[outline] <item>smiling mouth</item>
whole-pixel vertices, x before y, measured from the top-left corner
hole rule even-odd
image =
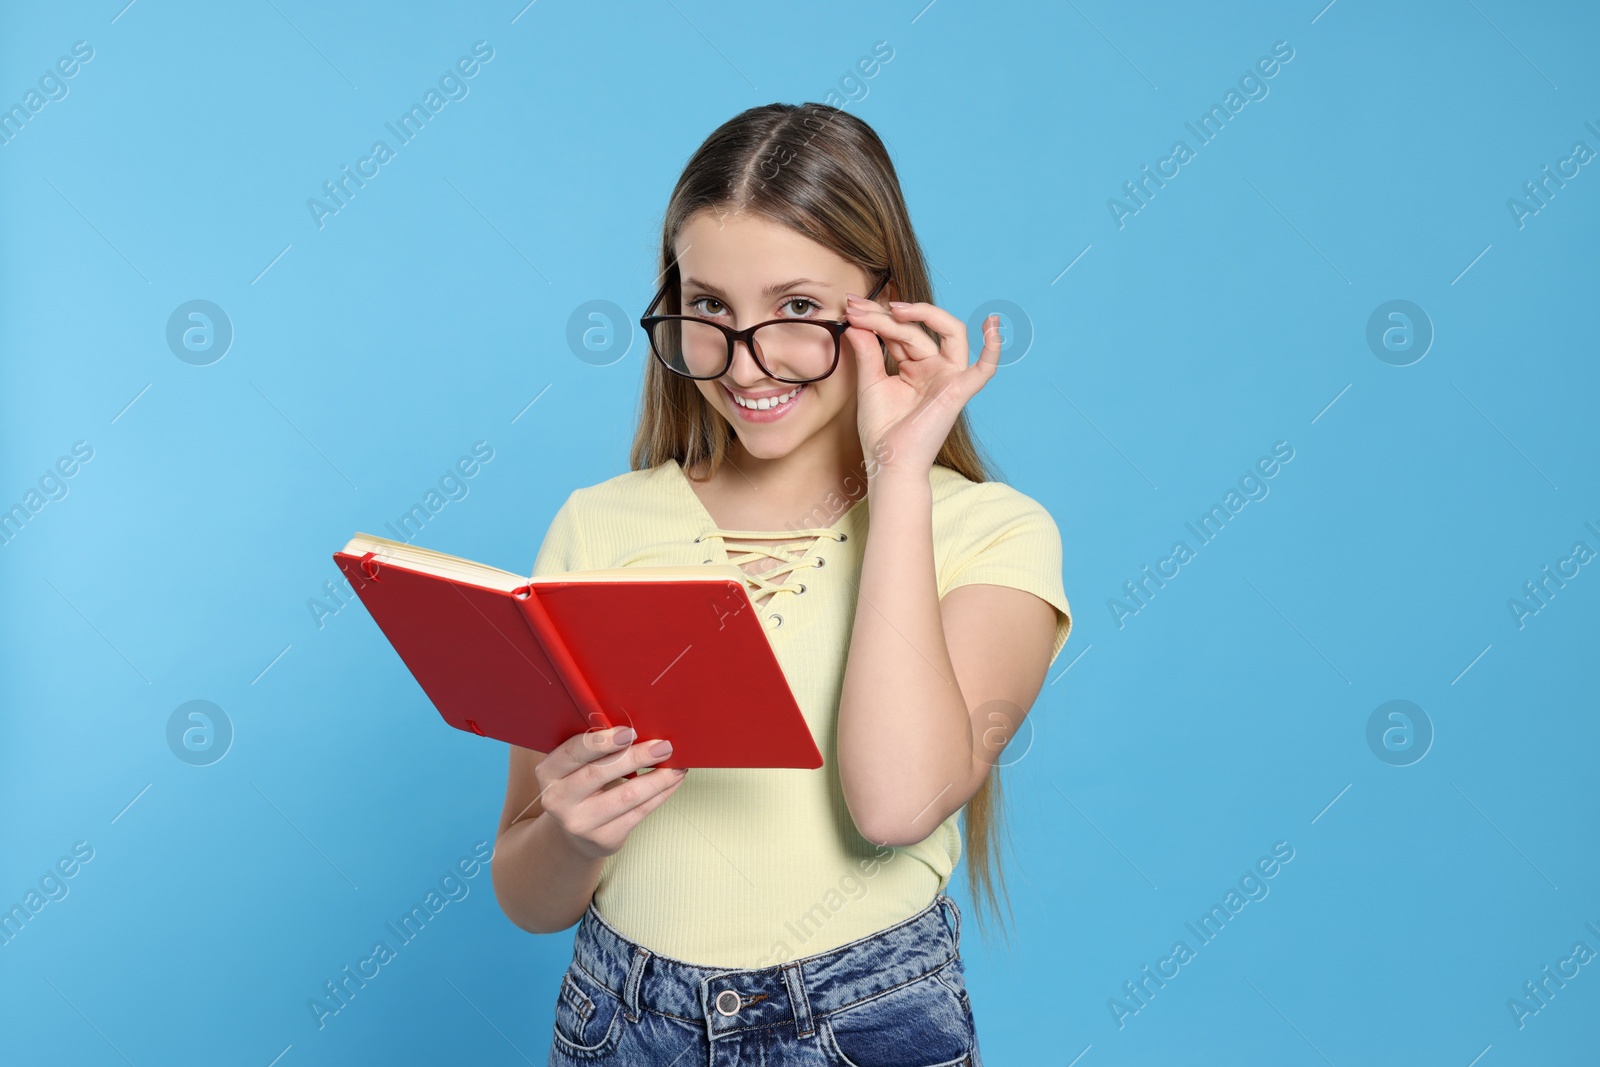
[[[792,402],[806,386],[802,384],[794,386],[788,393],[757,399],[749,399],[724,388],[735,404],[748,410],[757,411],[765,411],[774,410]]]

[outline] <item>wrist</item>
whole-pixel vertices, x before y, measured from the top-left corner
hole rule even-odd
[[[886,465],[881,467],[868,481],[868,498],[880,498],[886,495],[898,497],[909,494],[931,493],[930,472],[927,468],[918,469],[913,467],[895,467]]]

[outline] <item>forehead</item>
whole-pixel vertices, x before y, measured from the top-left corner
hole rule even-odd
[[[793,229],[753,214],[702,211],[693,216],[680,230],[675,245],[681,276],[693,276],[709,281],[756,288],[781,276],[833,277],[849,273],[853,265],[828,248]]]

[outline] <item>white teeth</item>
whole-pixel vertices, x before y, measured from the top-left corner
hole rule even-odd
[[[748,400],[737,394],[733,394],[736,403],[743,407],[755,410],[767,410],[789,401],[800,391],[801,386],[797,386],[787,394],[755,400]]]

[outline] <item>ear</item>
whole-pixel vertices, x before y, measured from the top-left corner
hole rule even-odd
[[[897,279],[891,271],[889,277],[874,299],[881,304],[886,304],[891,301],[902,301],[901,291]],[[862,290],[861,295],[865,295],[873,290],[884,271],[869,272],[865,284],[866,288]]]

